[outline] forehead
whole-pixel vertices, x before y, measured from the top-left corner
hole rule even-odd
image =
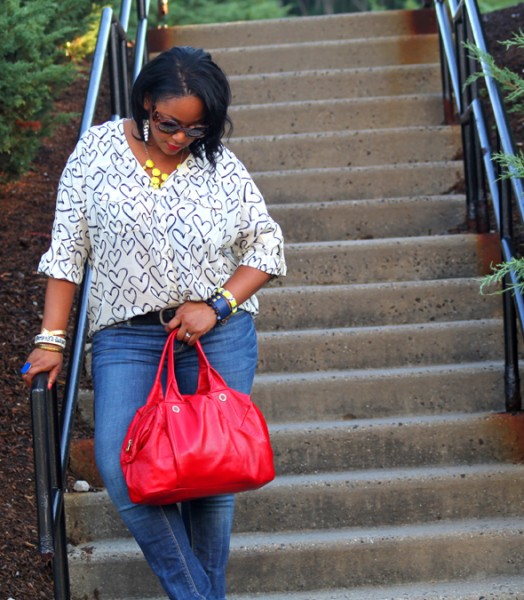
[[[195,96],[185,96],[183,97],[176,97],[160,100],[155,104],[155,108],[162,116],[174,119],[183,124],[191,124],[203,120],[205,116],[205,109],[204,104],[201,99]]]

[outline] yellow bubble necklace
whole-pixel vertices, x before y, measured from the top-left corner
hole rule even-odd
[[[143,166],[143,170],[149,170],[151,174],[150,180],[151,182],[151,187],[154,189],[160,189],[163,184],[169,177],[169,173],[163,173],[160,169],[156,167],[154,161],[150,157],[147,146],[144,142],[144,147],[147,158]],[[175,169],[179,168],[182,161],[177,165]]]

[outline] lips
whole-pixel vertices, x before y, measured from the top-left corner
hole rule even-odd
[[[182,147],[170,144],[171,143],[166,142],[166,145],[169,151],[174,152],[178,152],[183,149],[182,148]]]

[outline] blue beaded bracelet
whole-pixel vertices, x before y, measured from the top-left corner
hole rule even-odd
[[[230,304],[224,296],[218,292],[215,292],[211,297],[206,300],[206,304],[208,304],[214,311],[216,315],[218,323],[223,323],[231,315],[232,311]]]

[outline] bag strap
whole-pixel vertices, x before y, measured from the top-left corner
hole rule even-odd
[[[218,388],[223,388],[227,386],[220,374],[211,366],[199,340],[195,343],[199,364],[199,370],[197,388],[195,394],[204,394]],[[174,329],[169,335],[165,345],[157,374],[157,380],[161,382],[161,377],[165,361],[165,355],[167,351],[168,362],[167,381],[167,388],[171,388],[176,394],[181,401],[185,401],[179,390],[174,368],[175,364],[174,347],[176,336],[178,329]]]
[[[166,354],[168,354],[170,347],[173,352],[173,341],[169,341],[173,338],[171,333],[164,346],[160,360],[158,366],[157,371],[154,382],[149,395],[148,396],[148,404],[157,404],[160,398],[162,402],[165,396],[164,394],[162,382],[162,376],[165,364],[166,358]],[[152,394],[154,389],[158,389],[158,393]],[[176,331],[172,333],[176,334]]]

